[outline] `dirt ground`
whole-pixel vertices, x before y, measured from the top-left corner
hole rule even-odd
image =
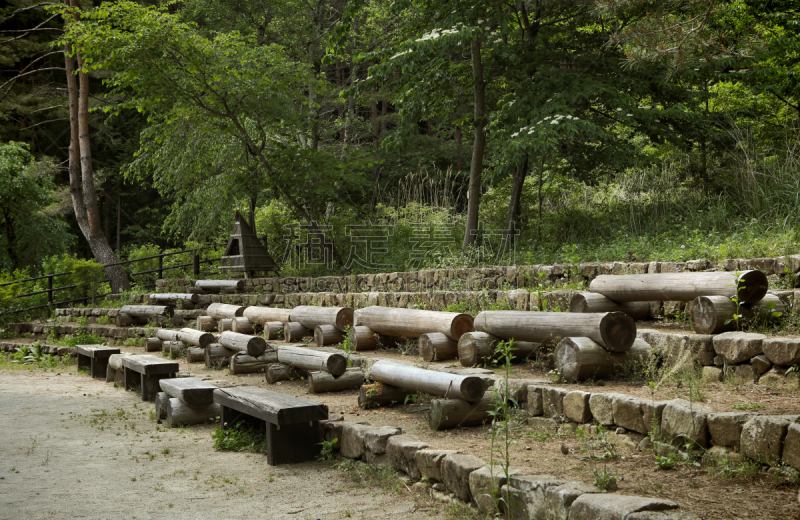
[[[390,510],[381,503],[391,504],[391,517],[413,517],[414,505],[410,498],[384,497],[371,504],[369,491],[348,488],[340,474],[319,463],[272,469],[258,456],[213,452],[210,427],[193,427],[185,431],[160,429],[148,416],[153,404],[144,405],[129,393],[81,376],[66,376],[67,380],[80,380],[78,394],[85,391],[90,404],[75,403],[70,415],[62,402],[72,389],[58,385],[57,377],[48,374],[24,375],[0,373],[0,414],[8,414],[7,393],[13,390],[24,399],[26,392],[37,393],[29,408],[37,410],[36,425],[14,433],[13,463],[42,473],[48,465],[41,466],[46,432],[55,433],[52,411],[39,418],[43,395],[53,400],[52,408],[66,415],[58,419],[71,429],[82,427],[93,434],[92,445],[83,446],[85,436],[71,448],[97,457],[93,465],[103,476],[100,482],[112,481],[127,484],[116,489],[135,491],[127,501],[136,505],[142,490],[159,499],[147,503],[147,513],[128,505],[109,510],[131,509],[142,518],[164,513],[171,502],[175,511],[187,511],[186,517],[203,518],[207,508],[227,508],[233,499],[242,511],[277,519],[306,507],[311,508],[286,518],[300,518],[307,513],[308,518],[340,518],[348,508],[355,517],[379,518]],[[565,480],[594,481],[593,468],[619,477],[619,493],[668,498],[705,520],[750,519],[799,520],[798,481],[768,473],[765,468],[754,468],[735,474],[714,467],[679,464],[667,471],[657,469],[653,453],[636,451],[634,443],[617,443],[621,458],[604,463],[584,460],[587,442],[572,435],[539,435],[526,425],[522,413],[512,427],[510,450],[511,467],[526,474],[550,474]],[[438,432],[431,431],[424,418],[424,406],[361,410],[357,405],[357,390],[311,395],[304,380],[267,385],[262,374],[230,376],[227,370],[207,370],[204,365],[180,359],[181,370],[199,376],[245,383],[326,403],[331,413],[344,415],[346,421],[364,421],[376,426],[396,426],[428,443],[432,448],[455,449],[490,460],[491,435],[489,426],[460,428]],[[712,384],[703,389],[705,404],[716,411],[731,411],[733,404],[757,403],[763,407],[752,411],[770,414],[800,414],[800,394],[753,385]],[[620,392],[651,399],[647,386],[619,381],[599,381],[592,385],[561,385],[593,392]],[[405,364],[416,364],[417,358],[392,350],[363,353],[374,359],[388,359]],[[656,401],[688,396],[688,389],[667,382],[655,392]],[[526,379],[548,379],[545,372],[528,364],[515,366],[515,377]],[[115,419],[122,402],[134,411],[136,431],[121,427],[133,418]],[[259,497],[259,491],[281,482],[281,500],[273,504],[268,493]],[[107,421],[114,437],[87,423],[94,419]],[[25,454],[37,434],[40,444],[36,449],[37,457]],[[111,458],[109,448],[98,454],[95,444],[110,446],[117,441]],[[119,346],[124,351],[143,354],[143,347]],[[91,409],[107,410],[102,419],[92,415]],[[239,479],[236,484],[219,483],[220,478]],[[308,504],[304,502],[309,496],[327,498]],[[320,491],[297,494],[296,489],[310,490],[319,487]],[[96,498],[97,486],[84,493]],[[262,464],[263,473],[254,470],[253,464]],[[185,491],[181,493],[161,493],[164,489]],[[569,447],[569,455],[562,455],[561,446]],[[0,449],[0,455],[11,449],[8,444]],[[165,446],[171,450],[167,457],[161,453]],[[27,507],[21,499],[14,507]],[[66,455],[52,446],[53,454]],[[69,465],[81,467],[77,459]],[[425,515],[435,514],[433,509],[426,510]],[[321,513],[308,513],[316,507]],[[76,494],[82,488],[72,486]]]
[[[395,518],[443,518],[443,508],[420,503],[411,492],[400,494],[370,486],[357,488],[345,474],[319,462],[270,467],[262,454],[214,452],[211,425],[169,430],[149,418],[154,405],[142,402],[134,393],[123,391],[81,374],[20,370],[0,371],[0,426],[3,437],[0,450],[0,520],[59,518],[210,519],[245,518],[284,519]]]

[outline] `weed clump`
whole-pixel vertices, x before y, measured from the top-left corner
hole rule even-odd
[[[225,430],[218,426],[212,436],[215,440],[213,448],[218,451],[227,451],[242,452],[247,451],[257,453],[262,453],[266,452],[266,431],[262,428],[256,428],[255,425],[242,421]]]

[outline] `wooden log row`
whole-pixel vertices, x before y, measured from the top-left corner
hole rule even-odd
[[[414,391],[422,392],[437,396],[457,398],[472,402],[480,400],[485,391],[482,379],[474,376],[463,376],[391,363],[386,361],[377,361],[370,369],[369,376],[373,379],[394,386]]]
[[[768,289],[768,283],[766,275],[760,271],[750,270],[738,273],[730,272],[702,272],[662,273],[627,275],[600,275],[592,281],[589,288],[590,292],[601,294],[614,302],[657,301],[691,301],[700,296],[715,296],[738,297],[739,301],[745,303],[756,303],[764,297]]]
[[[186,353],[187,349],[187,345],[181,341],[168,341],[162,343],[162,352],[168,357],[172,359],[183,357]]]
[[[636,325],[632,318],[626,314],[618,312],[580,314],[573,313],[522,311],[483,311],[475,319],[475,330],[488,333],[503,339],[512,339],[536,343],[551,343],[566,337],[588,337],[611,352],[624,352],[630,349],[636,337]]]
[[[251,335],[255,333],[254,325],[248,318],[244,317],[237,317],[231,319],[231,331],[243,334],[251,334]]]
[[[760,312],[766,313],[768,319],[772,319],[772,313],[781,313],[778,317],[785,316],[787,311],[786,306],[778,296],[771,294],[767,294],[758,302],[751,304],[744,303],[738,306],[731,298],[724,296],[700,296],[694,300],[691,311],[691,322],[694,329],[698,334],[715,334],[723,332],[736,330],[737,322],[734,318],[735,314],[741,315],[739,321],[753,319],[756,314]]]
[[[165,341],[178,341],[179,339],[178,337],[179,331],[177,331],[166,329],[158,329],[156,332],[155,337],[160,340]]]
[[[282,324],[284,335],[284,342],[295,342],[303,340],[304,338],[313,337],[314,332],[298,322],[286,322]]]
[[[122,314],[126,314],[133,317],[143,318],[147,319],[158,316],[171,317],[173,314],[173,308],[169,306],[133,305],[125,305],[118,310]]]
[[[431,401],[430,412],[428,418],[429,426],[434,430],[440,430],[449,429],[460,426],[475,426],[492,422],[492,414],[497,408],[497,398],[493,395],[486,395],[479,401],[472,403],[459,399],[435,399]]]
[[[355,316],[356,326],[367,326],[379,335],[413,337],[417,338],[423,334],[434,332],[440,332],[457,341],[463,334],[473,330],[473,319],[470,315],[451,312],[434,311],[376,306],[372,306],[357,310]]]
[[[209,345],[204,349],[204,360],[206,368],[212,369],[215,368],[220,368],[229,364],[230,359],[236,351],[227,348],[217,343]]]
[[[176,339],[190,345],[198,346],[204,348],[216,341],[213,335],[209,333],[189,328],[181,328],[176,337]]]
[[[196,330],[204,332],[211,332],[217,330],[218,326],[218,321],[214,317],[208,316],[199,316],[196,320]]]
[[[348,368],[341,376],[333,376],[331,373],[322,371],[308,371],[308,382],[309,388],[312,393],[319,393],[346,390],[360,387],[364,381],[364,375],[361,368]]]
[[[264,322],[263,325],[264,330],[263,333],[265,340],[283,339],[284,335],[283,322],[274,321]]]
[[[278,362],[306,370],[319,371],[327,372],[335,376],[340,376],[346,371],[347,365],[347,359],[342,355],[338,353],[325,352],[307,348],[297,347],[281,347],[278,351]]]
[[[354,325],[354,312],[352,308],[346,307],[329,307],[307,306],[299,306],[292,309],[289,314],[291,322],[298,322],[308,329],[313,329],[319,325],[332,325],[342,332]]]
[[[184,305],[187,303],[195,304],[199,303],[199,295],[190,293],[153,293],[148,296],[150,301],[159,303],[163,305],[171,306],[175,306],[179,300],[182,304],[183,308],[188,308]]]
[[[648,319],[650,312],[650,304],[646,301],[627,302],[619,303],[613,301],[598,293],[579,293],[574,295],[570,301],[570,307],[569,311],[572,313],[590,313],[623,312],[635,320],[644,320]]]
[[[245,352],[251,356],[256,357],[260,356],[266,351],[267,347],[266,341],[262,337],[243,334],[230,331],[221,333],[218,339],[218,343],[227,348],[232,350]]]
[[[147,338],[145,341],[145,351],[149,352],[162,351],[162,340],[156,337],[151,338]]]
[[[377,382],[372,384],[365,384],[360,387],[358,402],[359,406],[363,409],[386,406],[388,407],[397,404],[405,404],[408,398],[416,393],[415,391],[393,386],[381,382]]]
[[[629,351],[622,353],[615,353],[607,351],[591,339],[583,337],[569,337],[564,339],[556,346],[556,369],[566,381],[571,383],[585,379],[609,377],[622,368],[629,362],[646,362],[653,352],[651,346],[641,339],[637,339]]]
[[[217,321],[217,331],[220,333],[227,331],[232,331],[233,319],[229,318],[224,318]]]
[[[290,321],[290,317],[289,310],[285,309],[272,308],[268,307],[251,306],[244,309],[242,316],[247,318],[254,324],[264,325],[268,322],[279,322],[281,323]]]
[[[197,280],[195,283],[195,287],[201,288],[203,291],[211,293],[219,293],[222,289],[244,290],[244,280]]]
[[[454,359],[458,357],[458,345],[460,344],[443,333],[437,332],[421,334],[418,340],[418,352],[420,357],[426,362]]]
[[[204,362],[205,358],[205,351],[206,349],[198,347],[188,347],[186,350],[186,358],[188,363],[193,363]]]
[[[124,327],[138,325],[145,325],[149,322],[149,318],[132,316],[128,314],[123,312],[119,312],[115,318],[115,327]]]
[[[482,363],[490,362],[496,355],[496,349],[498,345],[502,340],[496,336],[483,332],[471,332],[463,335],[457,345],[458,358],[461,365],[465,367],[472,367]],[[518,341],[514,340],[509,351],[512,357],[512,362],[521,362],[528,359],[541,349],[541,345],[536,343],[524,341]]]
[[[243,352],[238,352],[230,357],[229,366],[230,374],[235,375],[247,373],[256,373],[265,371],[268,366],[278,362],[277,351],[273,350],[269,350],[257,357],[254,357]]]
[[[265,379],[268,384],[275,384],[282,381],[297,379],[307,376],[307,371],[302,369],[293,367],[289,365],[281,363],[276,363],[268,366],[265,375]]]
[[[331,344],[337,344],[343,342],[346,337],[345,333],[333,325],[319,325],[314,328],[314,344],[318,347]]]
[[[218,320],[227,318],[230,319],[243,316],[244,308],[243,306],[219,303],[211,303],[206,310],[208,315]]]

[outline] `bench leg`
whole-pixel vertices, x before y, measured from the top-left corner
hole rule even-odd
[[[75,357],[77,357],[77,361],[78,369],[85,367],[91,367],[91,364],[92,360],[88,356],[84,356],[84,355],[79,354]]]
[[[171,378],[175,376],[175,374],[159,374],[147,375],[141,374],[141,383],[142,401],[155,401],[155,397],[158,392],[160,392],[159,380],[167,378]]]
[[[108,358],[91,358],[91,376],[94,378],[104,378],[106,375],[106,371],[108,364]]]
[[[129,390],[135,386],[140,384],[140,374],[134,371],[127,368],[123,367],[124,386],[125,390]]]
[[[274,465],[296,463],[313,460],[321,451],[321,440],[318,420],[308,422],[279,426],[267,422],[267,461],[269,465]]]

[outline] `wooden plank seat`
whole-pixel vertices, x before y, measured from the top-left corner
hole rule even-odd
[[[154,401],[156,393],[160,392],[159,380],[163,379],[174,378],[179,370],[179,363],[152,355],[138,355],[123,358],[121,363],[124,370],[125,390],[138,386],[141,391],[142,400],[147,401]]]
[[[328,419],[328,407],[324,404],[271,391],[256,387],[247,387],[221,388],[214,390],[214,401],[221,406],[220,428],[229,428],[246,416],[266,421],[267,463],[273,465],[295,463],[313,460],[318,454],[321,448],[319,421]]]
[[[75,348],[75,354],[77,358],[78,367],[90,367],[90,375],[94,378],[105,378],[108,364],[108,360],[111,355],[120,353],[120,349],[101,345],[77,345]]]

